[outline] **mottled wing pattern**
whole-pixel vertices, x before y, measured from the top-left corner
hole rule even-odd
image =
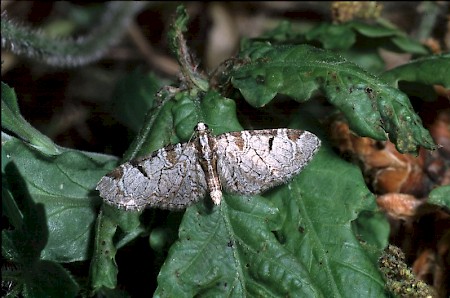
[[[318,150],[320,146],[320,140],[313,134],[306,131],[290,129],[268,129],[251,131],[233,132],[220,135],[216,138],[218,160],[217,163],[217,169],[221,184],[224,190],[230,193],[244,194],[247,195],[257,194],[277,185],[284,183],[297,174],[304,168]]]
[[[198,153],[193,143],[183,143],[161,149],[148,156],[133,160],[123,164],[101,179],[97,185],[97,189],[106,202],[117,207],[129,210],[141,210],[147,207],[156,207],[164,209],[176,210],[185,208],[195,202],[204,197],[206,193],[206,187],[205,175],[198,161]]]

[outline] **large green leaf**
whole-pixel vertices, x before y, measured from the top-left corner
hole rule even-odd
[[[16,294],[22,293],[24,297],[75,297],[79,289],[77,284],[68,271],[56,262],[41,260],[41,255],[48,242],[50,234],[46,220],[46,211],[43,204],[33,202],[30,194],[25,191],[19,192],[9,191],[15,187],[26,188],[25,182],[19,174],[11,175],[19,171],[13,161],[8,161],[2,179],[2,192],[8,196],[2,196],[2,205],[7,208],[3,209],[3,215],[7,217],[14,226],[13,230],[2,229],[2,256],[14,265],[11,271],[8,267],[2,268],[2,281],[16,283]]]
[[[352,231],[351,224],[361,210],[374,208],[374,197],[367,189],[357,168],[341,160],[327,149],[322,149],[307,168],[291,182],[261,196],[246,197],[226,195],[221,205],[215,208],[201,203],[187,209],[179,231],[179,239],[172,247],[158,277],[158,288],[154,296],[161,297],[222,296],[231,297],[278,297],[282,296],[311,297],[350,297],[356,294],[367,297],[384,297],[384,284],[376,266],[377,254],[370,253],[361,246]]]
[[[3,147],[8,157],[17,168],[17,172],[5,172],[9,181],[16,181],[22,178],[25,183],[24,187],[12,185],[12,191],[15,195],[28,194],[34,202],[43,204],[45,209],[46,221],[49,231],[48,241],[41,254],[42,259],[62,262],[68,262],[84,260],[88,259],[92,240],[93,225],[97,214],[96,210],[102,202],[93,190],[96,183],[104,173],[103,165],[109,168],[116,163],[116,158],[104,155],[88,153],[72,150],[66,150],[57,156],[48,157],[37,152],[22,141],[3,133],[2,140]]]
[[[413,109],[407,96],[397,89],[392,87],[355,65],[332,53],[305,45],[297,46],[274,46],[257,44],[245,51],[241,56],[246,63],[236,68],[232,75],[232,84],[239,89],[247,101],[255,107],[261,107],[267,104],[278,94],[288,95],[298,101],[305,101],[310,99],[315,92],[320,91],[327,97],[329,101],[345,114],[349,122],[351,128],[361,136],[368,136],[378,140],[386,140],[386,131],[400,152],[416,152],[419,145],[432,150],[436,147],[428,131],[423,127],[420,119]]]

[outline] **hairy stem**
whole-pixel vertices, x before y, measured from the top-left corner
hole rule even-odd
[[[17,55],[22,55],[26,57],[40,61],[53,66],[68,67],[80,66],[94,61],[100,59],[111,45],[116,42],[125,30],[130,20],[137,12],[141,10],[144,4],[133,1],[113,1],[106,4],[104,11],[99,19],[99,23],[88,33],[75,39],[57,39],[47,36],[43,32],[19,25],[7,17],[6,13],[2,13],[1,32],[2,49],[9,50]]]

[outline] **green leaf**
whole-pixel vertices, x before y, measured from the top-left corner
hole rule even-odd
[[[429,50],[421,44],[418,42],[413,40],[406,36],[398,36],[394,38],[392,38],[392,43],[405,52],[410,53],[424,55],[429,54]]]
[[[161,92],[161,104],[148,113],[144,124],[134,141],[124,156],[124,161],[148,154],[161,148],[169,144],[174,144],[183,141],[188,141],[193,135],[194,129],[198,122],[206,122],[216,134],[228,131],[234,131],[242,129],[237,120],[234,101],[223,97],[214,91],[209,91],[200,98],[194,91],[192,95],[187,90],[174,95],[167,92]]]
[[[180,92],[175,95],[164,91],[161,95],[161,103],[153,109],[148,112],[144,124],[133,142],[127,151],[124,156],[124,161],[130,160],[139,156],[143,156],[159,149],[171,143],[177,143],[182,140],[187,141],[192,135],[194,127],[200,119],[198,100],[195,95],[191,96],[188,92]]]
[[[29,142],[30,146],[35,148],[44,154],[49,155],[56,155],[60,153],[60,149],[46,136],[41,133],[33,127],[24,119],[20,113],[15,92],[9,86],[2,82],[1,84],[2,96],[1,108],[2,128],[9,130],[25,141]]]
[[[7,181],[6,174],[6,168],[12,167],[12,163],[10,159],[7,155],[5,151],[3,145],[1,149],[2,153],[2,158],[1,162],[2,170],[2,215],[6,216],[13,227],[17,229],[23,225],[23,215],[14,199],[12,194],[10,190],[10,187]]]
[[[353,21],[346,23],[348,27],[349,26],[350,26],[359,33],[365,36],[373,38],[387,37],[392,36],[400,35],[404,34],[404,33],[392,27],[389,27],[383,24],[369,24],[357,21]]]
[[[46,220],[46,211],[42,203],[34,203],[30,194],[25,191],[22,193],[14,192],[15,197],[9,197],[13,202],[18,204],[13,205],[18,209],[17,205],[20,204],[22,210],[18,210],[21,214],[21,224],[16,226],[14,230],[2,230],[2,256],[16,265],[16,269],[11,271],[2,269],[2,277],[6,280],[10,280],[21,285],[22,293],[24,297],[75,297],[79,290],[77,284],[66,270],[60,265],[51,261],[43,261],[40,259],[43,250],[47,245],[49,237],[49,231]],[[26,189],[25,182],[18,174],[12,174],[18,172],[18,168],[12,160],[5,169],[5,175],[10,179],[15,178],[11,184]],[[6,210],[6,214],[10,219],[10,210]]]
[[[171,248],[167,259],[158,276],[158,286],[155,297],[190,297],[198,295],[236,297],[250,296],[269,297],[291,296],[300,297],[349,297],[355,294],[371,297],[384,297],[384,283],[377,269],[376,262],[378,254],[372,255],[361,246],[352,232],[351,223],[362,209],[375,209],[374,197],[367,189],[359,170],[354,166],[342,161],[328,150],[322,149],[307,168],[289,184],[277,188],[261,196],[250,197],[225,195],[223,203],[217,207],[198,204],[187,209],[179,230],[179,239]]]
[[[95,230],[96,236],[94,246],[94,252],[90,267],[91,279],[91,285],[94,291],[97,291],[103,287],[112,289],[116,287],[118,270],[115,261],[116,249],[113,242],[113,238],[117,228],[117,223],[110,217],[105,217],[102,212],[100,212],[97,221]]]
[[[39,261],[33,266],[33,270],[25,273],[24,293],[24,297],[68,297],[75,297],[79,290],[78,285],[68,272],[67,270],[57,263],[48,261]]]
[[[158,288],[154,296],[171,297],[192,297],[199,294],[216,296],[241,297],[246,295],[267,297],[290,292],[293,295],[317,296],[317,291],[310,285],[314,282],[308,277],[306,269],[284,248],[278,243],[268,226],[275,226],[277,218],[281,215],[279,210],[262,197],[246,198],[237,197],[227,195],[219,208],[209,211],[202,206],[190,208],[186,211],[179,233],[179,241],[171,249],[158,278]],[[257,275],[256,279],[264,282],[257,282],[250,277]]]
[[[356,31],[362,35],[370,38],[373,45],[375,49],[381,47],[395,50],[396,51],[421,55],[425,55],[429,54],[429,50],[423,45],[420,42],[413,39],[407,35],[402,31],[396,28],[391,25],[381,23],[373,25],[355,21],[349,23],[349,25]],[[373,40],[374,38],[378,38],[378,40]]]
[[[356,219],[361,211],[372,211],[376,208],[374,197],[367,188],[359,169],[353,165],[343,161],[324,146],[315,158],[302,174],[289,185],[281,190],[285,209],[283,213],[297,217],[299,221],[296,229],[302,233],[297,233],[297,240],[289,235],[283,237],[291,244],[291,249],[304,264],[308,264],[310,273],[314,280],[320,285],[322,293],[327,297],[349,297],[356,292],[364,296],[382,297],[384,292],[383,288],[384,283],[378,271],[376,260],[381,252],[368,252],[358,241],[352,231],[351,222]],[[288,205],[294,196],[298,203],[298,216],[295,209]],[[352,280],[352,285],[347,284],[345,280]],[[294,234],[293,226],[290,234]]]
[[[153,73],[144,74],[142,70],[137,69],[120,79],[116,86],[112,102],[113,113],[118,120],[131,129],[136,132],[142,127],[147,111],[154,107],[155,103],[157,91],[164,85]]]
[[[364,211],[359,214],[357,219],[353,223],[353,229],[356,236],[361,240],[381,250],[385,248],[388,244],[388,239],[390,231],[390,227],[389,223],[386,218],[385,214],[381,212],[374,212]]]
[[[355,65],[332,53],[305,45],[297,46],[273,46],[261,44],[242,53],[246,64],[235,69],[232,75],[232,83],[252,106],[261,107],[267,104],[278,94],[287,95],[300,102],[309,100],[315,92],[320,91],[327,97],[329,101],[345,114],[352,129],[361,136],[368,136],[378,140],[386,140],[385,131],[389,134],[390,140],[394,142],[400,152],[416,152],[419,146],[431,149],[436,148],[428,131],[422,126],[420,118],[415,113],[406,95]]]
[[[307,40],[312,40],[316,39],[320,40],[323,45],[324,49],[334,49],[347,50],[353,46],[356,40],[356,34],[349,25],[343,24],[333,24],[321,23],[316,27],[307,32],[305,36]]]
[[[118,159],[109,156],[65,149],[61,154],[51,157],[43,156],[31,149],[21,141],[2,133],[3,148],[12,164],[17,168],[17,172],[7,171],[6,175],[10,181],[24,179],[24,186],[16,185],[13,190],[14,195],[20,195],[25,192],[42,207],[43,213],[33,212],[32,227],[39,227],[38,222],[44,221],[46,231],[49,236],[35,235],[28,230],[27,237],[45,242],[40,246],[19,245],[23,251],[18,255],[22,256],[35,252],[31,256],[35,263],[39,261],[37,268],[44,271],[48,270],[47,275],[35,272],[25,279],[25,292],[34,298],[46,292],[56,297],[75,296],[73,287],[68,276],[57,272],[61,269],[57,264],[41,262],[39,258],[46,260],[53,260],[59,262],[69,262],[86,260],[91,258],[94,229],[94,224],[97,217],[97,210],[101,201],[94,189],[96,184],[102,176],[116,165]],[[94,260],[99,262],[93,264],[99,266],[92,266],[91,271],[98,274],[92,283],[95,289],[100,284],[104,286],[114,287],[117,270],[114,262],[115,248],[110,242],[118,224],[128,235],[119,240],[117,246],[121,246],[143,232],[137,216],[129,213],[122,213],[122,216],[109,216],[115,220],[109,226],[113,226],[113,232],[107,230],[108,225],[99,219],[102,224],[101,229],[101,237],[96,238]],[[49,289],[49,285],[32,276],[41,276],[49,281],[62,286]],[[4,243],[22,243],[13,239],[9,241],[3,233]],[[55,281],[52,276],[60,274],[61,281]],[[2,247],[8,251],[16,251],[6,246]],[[31,264],[30,260],[25,264]]]
[[[384,62],[381,57],[378,50],[382,47],[392,51],[403,52],[424,55],[429,54],[429,50],[419,42],[412,39],[400,30],[395,28],[391,25],[383,24],[369,24],[358,21],[352,21],[341,24],[321,23],[308,30],[303,30],[298,33],[298,25],[294,29],[290,22],[282,21],[279,26],[272,30],[267,32],[256,38],[250,40],[246,39],[241,43],[241,49],[248,49],[253,44],[265,42],[274,45],[296,45],[308,43],[316,46],[318,42],[326,49],[332,50],[336,53],[374,73],[379,73],[385,70]]]
[[[391,26],[386,25],[381,23],[377,24],[369,24],[353,21],[347,24],[354,30],[364,36],[369,37],[373,48],[385,48],[392,49],[396,51],[421,55],[425,55],[429,54],[429,50],[423,45],[420,42],[413,39],[400,30]]]
[[[381,77],[392,85],[397,87],[399,81],[415,82],[430,85],[438,84],[442,85],[446,88],[450,88],[450,77],[449,73],[450,65],[450,53],[445,53],[447,54],[434,55],[411,61],[408,63],[392,69],[383,73]]]
[[[450,208],[450,185],[446,185],[448,186],[443,186],[436,188],[429,194],[429,198],[428,203],[436,204],[437,205],[444,206],[448,208]]]
[[[29,268],[37,261],[39,260],[41,252],[47,243],[49,231],[45,219],[46,217],[45,210],[42,204],[34,204],[26,194],[21,195],[16,195],[15,199],[19,201],[23,207],[23,223],[20,227],[13,230],[2,230],[2,254],[6,257],[13,261],[24,265]],[[9,171],[13,171],[16,169],[12,169]]]
[[[94,291],[97,292],[104,288],[113,289],[116,287],[118,270],[115,260],[117,249],[123,246],[143,233],[145,230],[139,219],[140,213],[120,210],[109,205],[103,204],[95,225],[95,232],[94,251],[90,266],[91,286]],[[116,234],[119,226],[121,233]]]
[[[352,21],[341,24],[321,23],[306,33],[305,38],[310,41],[316,40],[321,42],[325,49],[346,50],[352,48],[367,46],[368,42],[372,50],[380,48],[391,48],[394,50],[409,53],[424,55],[429,53],[428,49],[419,42],[412,39],[400,30],[383,24],[369,24],[358,21]],[[359,40],[364,40],[364,42],[357,43]]]
[[[239,122],[237,118],[235,101],[224,97],[215,91],[211,91],[207,92],[203,98],[200,105],[201,111],[203,118],[215,135],[221,134],[226,132],[235,131],[239,131],[243,129]]]
[[[17,196],[27,192],[34,202],[44,204],[49,234],[48,241],[41,255],[42,259],[63,262],[68,262],[84,260],[89,258],[93,227],[96,216],[96,210],[99,206],[101,201],[97,193],[93,191],[98,180],[103,176],[105,171],[103,167],[110,168],[115,164],[117,159],[109,156],[89,153],[73,150],[67,150],[56,156],[50,157],[42,155],[31,149],[23,142],[2,132],[2,139],[3,149],[17,168],[17,172],[7,172],[8,181],[24,180],[24,187],[16,186],[11,190]]]

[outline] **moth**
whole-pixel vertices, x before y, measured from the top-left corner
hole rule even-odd
[[[307,131],[283,128],[277,129],[251,130],[225,133],[217,136],[212,135],[206,124],[200,122],[195,127],[196,136],[189,142],[170,145],[143,157],[132,160],[121,165],[108,174],[101,178],[96,188],[106,203],[127,210],[141,210],[147,207],[175,210],[183,209],[209,194],[214,204],[219,205],[222,199],[222,191],[233,194],[250,195],[258,194],[270,188],[285,183],[302,170],[319,150],[321,143],[318,137]]]

